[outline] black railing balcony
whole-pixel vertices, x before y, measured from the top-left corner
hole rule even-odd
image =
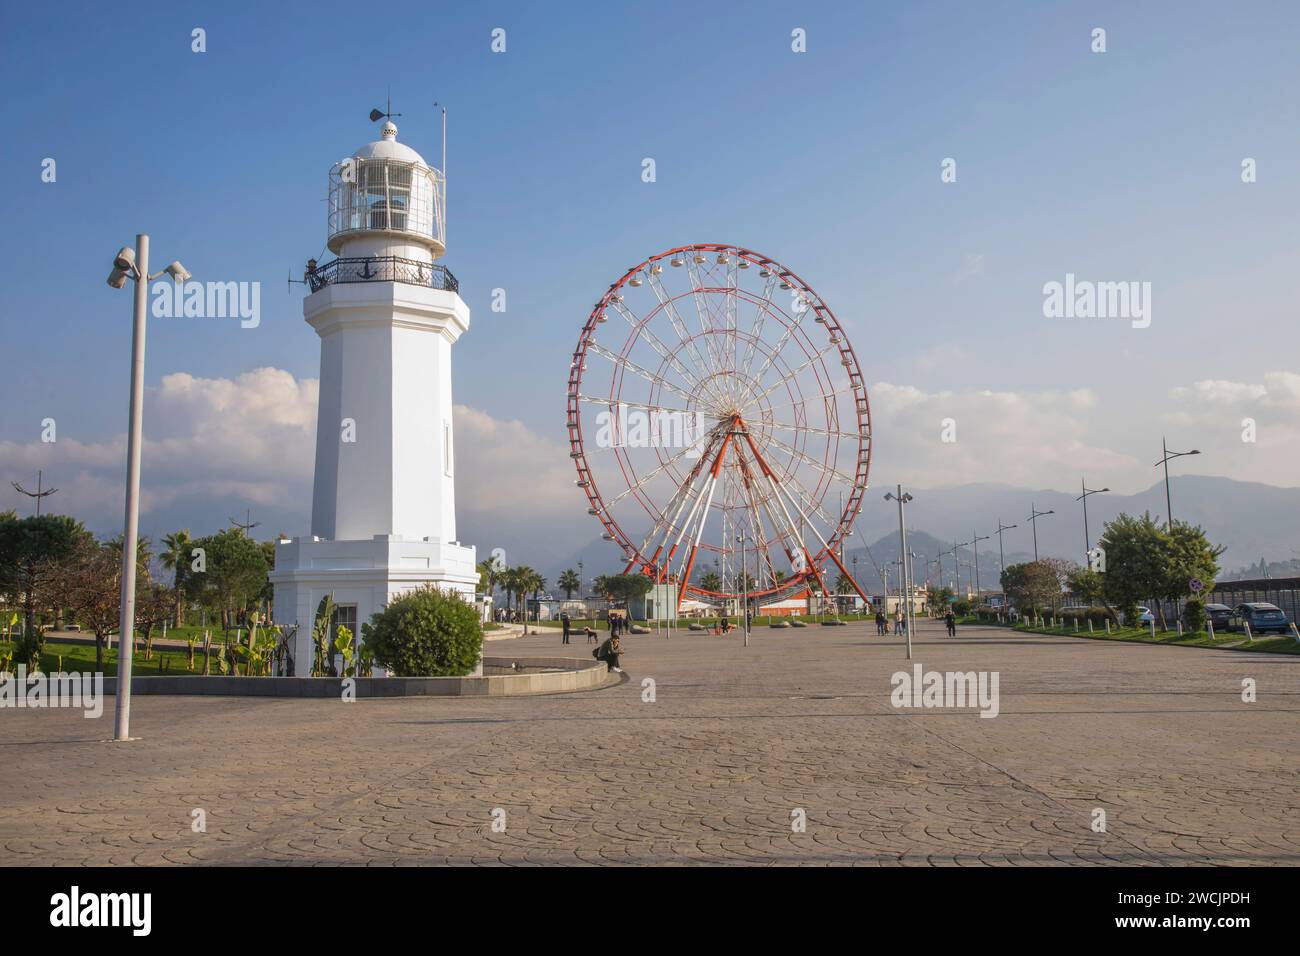
[[[339,258],[308,270],[305,277],[313,293],[329,285],[374,281],[381,282],[398,282],[455,292],[459,291],[458,279],[444,266],[394,256]]]

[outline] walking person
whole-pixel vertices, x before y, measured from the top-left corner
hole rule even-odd
[[[955,616],[952,610],[950,608],[944,618],[949,638],[955,637],[956,631],[956,623]]]
[[[570,639],[571,635],[571,623],[569,615],[566,611],[562,611],[560,616],[562,624],[563,633],[562,638],[562,644],[566,645],[571,643]]]
[[[894,635],[896,636],[904,634],[904,614],[900,603],[895,609],[894,616]]]
[[[887,632],[887,621],[883,610],[878,608],[875,615],[875,619],[878,636],[885,636]]]

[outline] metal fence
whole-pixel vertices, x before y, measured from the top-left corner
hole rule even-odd
[[[318,291],[328,285],[375,281],[399,282],[455,292],[459,291],[458,279],[444,266],[395,256],[380,257],[338,258],[308,271],[306,277],[312,292]]]

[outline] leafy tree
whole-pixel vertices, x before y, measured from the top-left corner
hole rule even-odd
[[[482,646],[482,630],[475,607],[457,597],[427,586],[395,597],[383,610],[372,615],[371,622],[363,627],[364,640],[373,650],[374,660],[399,676],[464,676],[474,669],[480,658]]]
[[[223,631],[235,627],[248,610],[258,602],[267,584],[267,575],[271,568],[263,547],[238,528],[232,528],[192,541],[192,547],[203,549],[206,568],[202,572],[193,571],[186,576],[185,585],[187,593],[196,601],[209,609],[220,613]]]
[[[36,632],[36,612],[49,606],[54,597],[52,585],[61,561],[72,556],[80,547],[93,542],[93,538],[78,520],[62,515],[47,515],[17,518],[11,510],[0,516],[0,592],[8,605],[21,608],[28,632]]]
[[[1104,575],[1103,595],[1108,604],[1120,609],[1128,622],[1137,621],[1137,604],[1160,594],[1165,590],[1168,575],[1169,543],[1165,530],[1147,512],[1140,519],[1123,513],[1107,524],[1099,544],[1104,551],[1106,568]]]
[[[1211,589],[1219,572],[1218,558],[1225,548],[1212,546],[1201,527],[1174,520],[1172,527],[1166,528],[1165,539],[1167,551],[1167,565],[1161,586],[1155,594],[1163,600],[1171,603],[1183,601],[1192,595],[1190,584],[1193,579],[1200,580],[1207,591]],[[1203,626],[1204,614],[1202,605],[1199,625],[1193,629],[1198,630]],[[1163,621],[1163,604],[1160,609]]]
[[[1068,571],[1063,565],[1068,564],[1054,559],[1043,559],[1038,561],[1010,565],[1003,570],[1001,577],[1002,590],[1014,604],[1023,611],[1035,611],[1054,606],[1062,594],[1062,578]]]
[[[1067,575],[1066,584],[1068,590],[1083,602],[1091,606],[1102,601],[1104,592],[1104,576],[1099,572],[1080,567],[1074,569]]]
[[[56,564],[51,585],[61,605],[72,610],[79,621],[90,628],[96,639],[96,670],[103,672],[105,648],[108,636],[120,628],[121,602],[121,548],[95,542],[92,538],[81,542],[74,552]],[[119,635],[119,657],[124,653],[130,653],[132,635]]]
[[[557,586],[564,591],[566,600],[570,599],[574,591],[580,591],[581,587],[581,582],[577,573],[573,569],[568,569],[563,572],[557,580]]]
[[[151,581],[143,581],[138,584],[135,599],[135,625],[141,631],[144,641],[144,656],[146,660],[152,659],[152,643],[154,630],[173,616],[177,602],[174,589]]]
[[[611,576],[607,579],[608,593],[617,600],[630,606],[632,602],[645,596],[653,587],[651,578],[643,574],[628,573]]]
[[[927,598],[930,608],[934,610],[941,610],[947,608],[955,595],[952,588],[945,586],[941,587],[932,585],[928,589]]]

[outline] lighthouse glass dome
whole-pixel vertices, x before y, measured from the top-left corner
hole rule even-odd
[[[396,141],[396,127],[390,122],[385,124],[382,139],[364,147],[332,168],[329,179],[329,248],[338,254],[346,239],[363,234],[385,234],[426,245],[436,259],[445,252],[445,179],[438,170],[429,166],[415,150]]]

